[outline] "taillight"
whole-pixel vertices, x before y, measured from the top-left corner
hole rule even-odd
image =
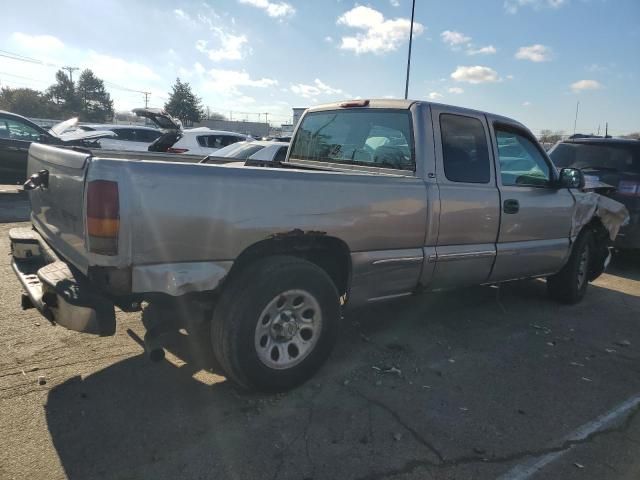
[[[624,196],[640,196],[640,182],[634,181],[626,181],[624,180],[619,182],[617,193]]]
[[[361,107],[365,107],[369,105],[370,104],[370,100],[364,100],[360,99],[362,100],[355,100],[341,103],[339,107],[346,108]]]
[[[99,180],[88,182],[87,194],[86,211],[88,242],[88,248],[90,252],[106,255],[116,255],[118,251],[119,217],[119,200],[118,185],[115,181]]]
[[[167,153],[184,153],[188,151],[189,151],[189,149],[168,147],[170,148],[167,149]]]

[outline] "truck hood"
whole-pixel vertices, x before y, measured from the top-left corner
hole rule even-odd
[[[182,131],[182,125],[180,120],[174,118],[162,109],[156,108],[136,108],[131,111],[138,116],[150,119],[154,123],[160,128],[164,130]]]
[[[75,117],[59,123],[50,128],[49,133],[58,138],[64,142],[71,142],[80,140],[101,138],[105,137],[114,136],[114,132],[105,130],[97,131],[93,130],[89,131],[80,130],[77,126],[79,118]]]

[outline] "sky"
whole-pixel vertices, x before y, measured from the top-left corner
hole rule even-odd
[[[53,82],[56,69],[62,65],[91,69],[104,80],[118,111],[144,106],[143,92],[150,92],[149,106],[162,107],[177,76],[188,82],[209,109],[237,119],[265,120],[264,112],[274,126],[291,120],[291,107],[304,107],[349,98],[403,98],[412,0],[312,0],[117,1],[87,2],[60,0],[53,4],[36,0],[25,4],[13,1],[4,5],[0,30],[0,85],[44,89]],[[579,105],[577,132],[603,132],[607,121],[614,136],[640,130],[640,0],[416,0],[409,97],[484,110],[518,119],[537,134],[542,128],[573,133],[577,101]],[[38,63],[7,59],[7,53],[35,59]]]

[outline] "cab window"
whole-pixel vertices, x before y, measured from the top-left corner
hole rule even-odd
[[[551,170],[541,151],[528,136],[508,128],[495,126],[502,186],[532,186],[536,187],[547,186],[551,183]]]
[[[441,114],[440,123],[444,172],[447,179],[453,182],[474,183],[489,183],[491,177],[490,170],[490,160],[485,132],[482,122],[475,118],[451,114]]]

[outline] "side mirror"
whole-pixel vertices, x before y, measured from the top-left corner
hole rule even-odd
[[[580,189],[584,188],[585,184],[585,178],[583,173],[580,169],[572,168],[562,168],[560,171],[559,186],[563,188],[575,188]]]

